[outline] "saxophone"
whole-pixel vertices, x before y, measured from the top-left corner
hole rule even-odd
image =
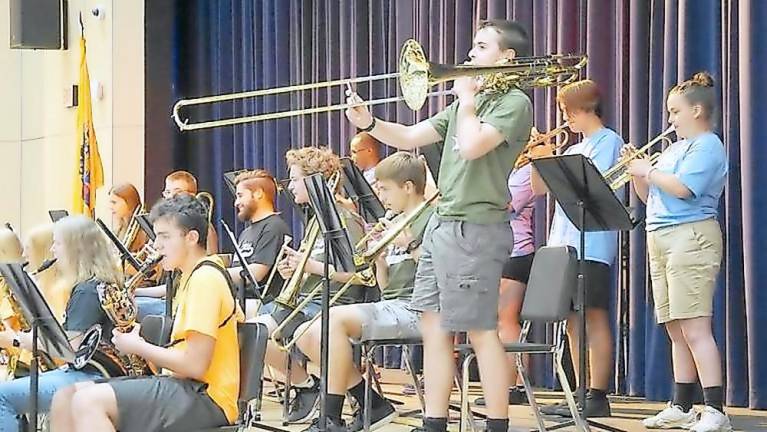
[[[24,317],[14,296],[5,281],[0,278],[0,299],[6,299],[12,310],[12,316],[6,319],[14,319],[18,321],[19,331],[26,332],[30,331],[31,327]],[[12,379],[15,375],[19,360],[23,352],[20,348],[12,348],[8,349],[0,349],[0,364],[6,364],[6,377]],[[41,353],[38,356],[38,364],[41,371],[46,371],[55,368],[55,364],[46,356]],[[34,276],[46,270],[53,265],[56,261],[55,259],[50,259],[43,262],[40,267],[30,274]],[[4,329],[4,325],[0,322],[0,329]]]
[[[111,344],[111,335],[102,335],[101,325],[96,325],[86,333],[80,346],[77,351],[74,363],[75,368],[80,369],[88,364],[97,368],[105,377],[126,376],[156,375],[158,371],[156,367],[139,356],[134,354],[120,354],[116,348]],[[135,301],[134,290],[143,279],[162,259],[162,255],[150,248],[148,257],[142,264],[140,268],[123,286],[102,282],[96,288],[101,306],[117,330],[124,333],[129,332],[135,327],[138,310]]]

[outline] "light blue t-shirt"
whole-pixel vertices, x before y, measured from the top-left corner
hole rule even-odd
[[[646,231],[652,231],[665,227],[703,220],[717,217],[720,198],[724,188],[728,167],[725,147],[719,137],[714,133],[708,132],[694,138],[676,142],[663,151],[655,166],[660,172],[674,174],[692,193],[691,197],[684,199],[675,197],[663,191],[655,185],[651,185],[649,189],[646,212]]]
[[[624,143],[623,139],[613,130],[606,128],[602,128],[581,142],[569,147],[564,154],[582,154],[591,159],[595,166],[603,173],[614,165],[619,158],[620,150]],[[585,232],[585,259],[610,265],[614,262],[617,252],[617,231],[600,231],[598,232]],[[547,245],[558,246],[568,245],[576,248],[580,257],[580,232],[574,225],[557,202]]]

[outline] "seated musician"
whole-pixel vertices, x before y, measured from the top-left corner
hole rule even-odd
[[[275,265],[285,238],[290,236],[290,229],[287,224],[275,209],[275,202],[277,191],[275,179],[265,170],[255,170],[242,172],[235,178],[236,192],[235,206],[238,211],[237,215],[240,220],[249,224],[240,234],[238,241],[239,246],[250,271],[256,280],[263,293],[275,293],[283,284],[283,278],[276,273],[269,281],[269,276]],[[255,316],[256,302],[255,287],[249,284],[246,288],[246,313],[248,318]],[[232,280],[237,284],[242,283],[241,278],[239,261],[235,261],[229,271]]]
[[[165,311],[165,303],[164,298],[166,294],[166,286],[163,284],[154,286],[137,288],[135,291],[137,306],[139,310],[139,320],[143,319],[146,315],[162,315]],[[164,198],[169,198],[184,193],[196,196],[198,192],[197,180],[190,172],[178,170],[171,173],[165,178],[165,186],[162,194]],[[207,233],[206,250],[209,255],[218,253],[218,237],[215,228],[205,216],[208,223]],[[177,290],[178,277],[174,278],[174,285]]]
[[[162,193],[164,198],[168,198],[182,193],[186,193],[197,196],[198,192],[198,187],[197,180],[190,172],[178,170],[173,172],[166,177],[165,182],[165,187]],[[208,255],[218,253],[218,235],[212,223],[208,219],[208,227],[206,248]]]
[[[111,252],[111,244],[94,222],[85,216],[73,215],[64,218],[55,223],[53,237],[53,252],[62,278],[69,281],[71,287],[71,294],[66,306],[66,318],[63,325],[73,347],[78,347],[82,339],[82,334],[96,324],[100,324],[107,333],[113,328],[111,322],[100,306],[96,287],[100,283],[121,284],[123,276]],[[15,431],[19,429],[19,417],[30,412],[29,397],[29,378],[21,378],[0,383],[0,431]],[[77,370],[70,366],[41,373],[39,379],[38,408],[41,413],[47,411],[56,390],[77,382],[93,380],[103,376],[90,366]],[[0,332],[0,348],[18,347],[31,351],[32,338],[30,333],[8,330]]]
[[[239,389],[239,348],[237,338],[237,321],[241,317],[229,285],[227,274],[220,259],[206,256],[207,224],[204,205],[192,196],[182,195],[161,201],[153,208],[151,214],[156,235],[155,246],[164,257],[162,264],[165,270],[179,269],[182,273],[181,289],[177,294],[178,305],[169,348],[149,344],[140,336],[138,324],[130,333],[113,332],[112,342],[122,354],[135,354],[168,371],[170,375],[110,379],[100,383],[88,382],[75,385],[57,393],[51,410],[53,430],[66,431],[119,430],[123,432],[170,430],[183,431],[221,426],[233,423],[238,415],[237,401]]]
[[[286,159],[290,175],[290,183],[288,187],[295,197],[296,204],[304,204],[309,202],[308,192],[303,179],[315,173],[321,173],[327,181],[340,171],[340,160],[331,150],[312,147],[289,150],[286,155]],[[316,393],[319,383],[318,378],[308,375],[305,367],[295,359],[291,359],[291,382],[296,391],[296,397],[290,401],[288,422],[302,422],[312,417],[318,407],[318,400]],[[320,235],[311,251],[311,257],[303,270],[306,276],[301,284],[299,297],[296,304],[310,291],[321,283],[324,269],[324,242]],[[339,215],[346,225],[352,245],[362,238],[364,223],[359,216],[342,206],[337,206]],[[264,314],[256,319],[268,327],[270,335],[277,327],[278,322],[285,318],[284,309],[272,302],[261,309]],[[285,352],[281,350],[270,340],[267,345],[265,364],[285,375],[287,358]],[[286,256],[278,264],[278,271],[285,280],[289,280],[301,258],[301,253],[286,247],[282,249]],[[303,315],[292,322],[300,325],[302,320],[308,320],[321,312],[321,295],[318,293],[303,311]],[[341,286],[352,278],[353,274],[337,271],[330,265],[331,296],[335,294]],[[364,288],[360,286],[352,286],[340,299],[337,304],[349,304],[359,301],[362,297]],[[289,340],[293,334],[283,334],[291,330],[287,329],[279,337]]]
[[[36,272],[35,281],[43,296],[57,319],[63,323],[65,310],[71,290],[71,284],[59,276],[58,266],[54,263],[43,271],[39,270],[44,263],[54,258],[52,252],[54,224],[48,223],[31,228],[24,239],[23,254],[25,261],[29,263],[27,267],[28,271]]]
[[[353,361],[352,341],[420,337],[418,314],[408,308],[413,289],[419,249],[424,230],[433,210],[429,207],[406,229],[397,237],[387,255],[382,254],[376,264],[377,281],[382,290],[382,301],[333,307],[330,316],[329,350],[332,354],[332,360],[329,365],[328,397],[327,401],[328,431],[346,431],[341,415],[346,392],[355,398],[360,407],[364,407],[365,383]],[[416,156],[407,152],[398,152],[381,161],[375,170],[379,195],[386,208],[400,214],[407,214],[424,202],[424,191],[426,180],[425,164]],[[396,414],[394,407],[384,397],[372,390],[371,429],[376,429],[392,421]],[[297,345],[312,362],[320,363],[320,339],[321,323],[317,320],[298,341]],[[348,430],[355,432],[363,429],[363,417],[361,408],[356,414]],[[316,422],[308,429],[318,431]],[[392,222],[383,222],[389,227]]]
[[[142,205],[140,196],[135,186],[129,183],[123,183],[113,187],[109,194],[109,203],[111,212],[115,220],[115,233],[128,250],[135,253],[141,250],[147,240],[146,234],[138,226],[130,227],[133,220],[133,216],[141,209]]]

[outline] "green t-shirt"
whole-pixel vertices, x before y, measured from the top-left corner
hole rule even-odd
[[[403,249],[392,245],[389,249],[386,259],[388,266],[388,284],[383,290],[381,296],[383,300],[390,300],[399,299],[409,301],[412,295],[414,285],[416,269],[416,263],[411,254],[407,252]],[[419,243],[422,241],[424,232],[427,224],[434,211],[433,207],[429,207],[411,223],[410,229],[413,236]]]
[[[518,156],[528,141],[533,118],[531,101],[525,93],[518,89],[514,89],[506,93],[478,94],[475,99],[477,116],[484,123],[491,125],[505,137],[505,141],[484,156],[474,160],[463,160],[456,148],[457,126],[456,120],[458,104],[457,100],[441,112],[428,120],[443,139],[443,148],[438,181],[438,186],[441,196],[436,212],[440,217],[451,220],[458,220],[481,224],[488,224],[502,222],[508,218],[507,204],[510,199],[507,183],[507,179]]]
[[[346,227],[349,234],[352,247],[364,236],[364,221],[357,215],[339,204],[338,209],[339,215]],[[361,285],[354,285],[347,290],[345,294],[341,296],[336,304],[350,304],[360,302],[363,298],[363,293],[366,287]],[[307,273],[301,288],[302,295],[309,292],[322,282],[322,276]],[[324,240],[320,234],[312,250],[311,257],[317,261],[324,262],[325,251],[324,250]],[[336,294],[343,284],[336,282],[331,282],[331,297]],[[320,301],[321,297],[315,294],[313,301]]]

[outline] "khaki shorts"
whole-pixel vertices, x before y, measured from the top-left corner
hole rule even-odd
[[[723,244],[721,230],[718,222],[714,218],[700,221],[662,228],[647,233],[647,242],[653,293],[657,322],[662,323],[674,320],[711,316],[713,309],[713,297],[717,276],[721,265]]]

